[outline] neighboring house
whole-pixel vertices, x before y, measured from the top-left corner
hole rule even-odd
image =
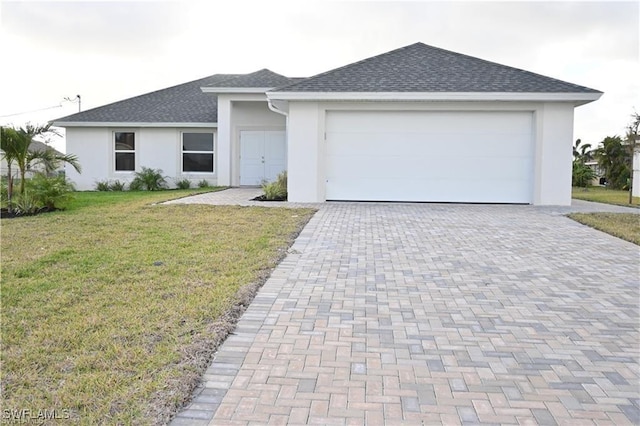
[[[54,120],[53,125],[66,127],[67,152],[78,155],[84,173],[80,174],[69,168],[66,175],[81,189],[93,189],[96,181],[119,179],[127,182],[142,166],[158,168],[174,179],[208,180],[212,184],[227,186],[257,185],[264,179],[271,180],[282,170],[288,170],[289,202],[322,202],[330,200],[520,203],[543,205],[568,205],[571,201],[571,175],[574,108],[598,99],[602,92],[555,79],[418,43],[304,79],[291,79],[265,69],[246,75],[216,75]]]
[[[592,160],[587,162],[586,160],[585,165],[592,169],[594,176],[591,183],[592,186],[604,186],[606,181],[604,177],[604,173],[597,160]]]
[[[33,140],[30,145],[29,148],[30,151],[34,151],[51,150],[59,154],[64,155],[52,147],[44,143],[39,141]],[[6,178],[8,174],[8,167],[6,161],[1,154],[0,167],[0,175],[2,179]],[[32,168],[27,170],[26,177],[31,177],[36,172],[43,172],[44,170],[41,164],[35,164]],[[15,178],[19,178],[19,170],[16,164],[14,162],[11,169],[12,173]],[[64,173],[64,166],[61,162],[59,169],[52,173],[56,174]]]

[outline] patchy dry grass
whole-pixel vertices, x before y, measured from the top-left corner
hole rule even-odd
[[[575,213],[568,216],[581,223],[638,245],[640,245],[640,215],[631,213]]]
[[[628,191],[616,190],[599,187],[582,188],[572,187],[572,198],[596,202],[618,205],[631,207],[632,206],[638,207],[640,204],[640,197],[633,197],[632,205],[628,204]]]
[[[210,359],[215,346],[230,328],[230,323],[278,261],[313,211],[271,208],[191,205],[150,205],[194,191],[81,193],[69,210],[32,217],[2,220],[1,354],[2,368],[2,409],[67,410],[83,424],[164,424],[188,397]]]

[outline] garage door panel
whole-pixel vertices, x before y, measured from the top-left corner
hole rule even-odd
[[[340,145],[340,155],[349,155],[359,157],[366,154],[379,146],[386,145],[389,151],[402,156],[427,154],[433,157],[456,150],[456,154],[460,156],[469,156],[473,157],[482,155],[487,152],[499,152],[501,156],[522,156],[523,150],[529,149],[531,134],[492,134],[488,135],[478,134],[462,140],[460,135],[455,133],[442,134],[437,136],[414,133],[403,134],[401,140],[396,133],[377,134],[370,132],[353,132],[343,134],[328,133],[326,138],[334,144]],[[510,143],[505,143],[506,139]]]
[[[497,131],[503,133],[519,133],[525,127],[530,126],[531,122],[530,113],[513,112],[501,112],[498,118],[495,112],[437,112],[411,111],[340,111],[338,112],[328,112],[331,116],[326,125],[326,132],[372,132],[372,123],[375,123],[376,132],[385,132],[396,133],[400,128],[405,132],[440,134],[450,133],[453,128],[460,134],[474,135],[480,133],[493,133]],[[501,126],[498,130],[495,126],[496,121],[500,121]]]
[[[326,114],[327,142],[326,157],[327,199],[343,200],[486,202],[529,203],[532,197],[533,153],[532,114],[528,112],[429,112],[339,111]]]

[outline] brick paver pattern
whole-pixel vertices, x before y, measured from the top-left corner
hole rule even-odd
[[[243,316],[234,332],[219,349],[192,404],[175,418],[172,424],[368,424],[640,424],[639,358],[640,248],[579,224],[549,209],[526,206],[330,203],[319,209]]]

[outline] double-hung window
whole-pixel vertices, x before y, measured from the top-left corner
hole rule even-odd
[[[214,138],[213,133],[199,132],[182,132],[182,171],[186,173],[214,173]]]
[[[115,171],[135,171],[135,132],[114,132],[115,160]]]

